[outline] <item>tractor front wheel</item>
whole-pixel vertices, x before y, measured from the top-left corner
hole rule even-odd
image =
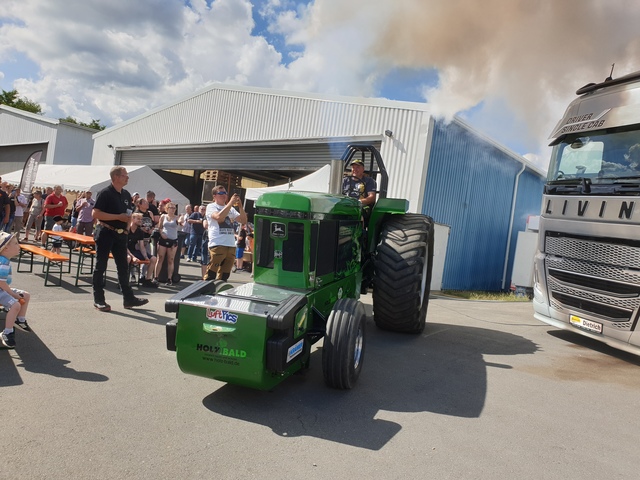
[[[365,345],[365,325],[366,317],[364,306],[359,301],[349,298],[343,298],[336,302],[328,318],[322,352],[323,372],[326,384],[332,388],[343,389],[351,389],[355,384],[362,369]]]
[[[432,218],[417,214],[390,215],[383,225],[375,255],[373,299],[374,321],[379,328],[400,332],[421,333],[424,329],[430,289],[433,253],[433,236],[434,228]]]

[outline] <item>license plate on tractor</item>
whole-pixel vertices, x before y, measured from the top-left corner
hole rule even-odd
[[[570,315],[570,323],[573,325],[588,331],[596,333],[601,334],[604,326],[600,323],[589,320],[573,315]]]

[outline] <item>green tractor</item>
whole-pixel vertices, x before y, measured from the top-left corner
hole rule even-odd
[[[323,373],[326,383],[332,388],[347,389],[354,387],[362,368],[365,349],[365,309],[358,297],[372,287],[374,320],[380,329],[419,334],[424,329],[429,296],[433,253],[433,221],[427,216],[407,213],[408,200],[386,198],[388,177],[378,149],[370,145],[350,145],[343,155],[338,180],[354,158],[360,158],[368,167],[367,173],[378,181],[378,198],[365,223],[359,200],[338,193],[330,194],[291,191],[266,193],[257,199],[255,217],[254,282],[235,287],[220,280],[196,282],[166,301],[165,310],[177,314],[166,326],[167,349],[177,352],[178,365],[183,372],[262,390],[269,390],[294,373],[309,366],[312,345],[323,339],[322,354]]]

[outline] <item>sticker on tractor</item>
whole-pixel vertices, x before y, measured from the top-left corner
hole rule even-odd
[[[286,363],[290,362],[290,361],[301,353],[302,353],[304,343],[304,339],[302,339],[288,349]]]
[[[238,315],[227,311],[216,309],[217,310],[212,310],[208,307],[206,314],[207,319],[217,321],[234,324],[238,321]]]
[[[237,349],[222,347],[218,345],[196,344],[196,350],[202,352],[220,356],[224,357],[243,358],[247,358],[247,353],[245,350]]]
[[[282,238],[286,237],[286,224],[279,222],[275,222],[271,223],[271,236],[275,238]]]

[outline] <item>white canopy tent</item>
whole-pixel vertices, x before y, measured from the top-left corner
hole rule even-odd
[[[38,188],[52,187],[60,184],[66,192],[79,192],[89,190],[96,194],[111,183],[109,173],[112,166],[53,165],[43,164],[39,166],[34,186]],[[132,194],[137,191],[143,198],[148,190],[153,191],[158,199],[170,198],[175,203],[182,207],[188,203],[188,199],[156,173],[149,166],[126,166],[129,176],[129,180],[126,189]],[[12,184],[19,185],[23,170],[18,170],[13,172],[2,175],[2,180]]]
[[[320,169],[304,177],[289,183],[284,184],[271,187],[257,188],[251,188],[247,189],[245,199],[254,201],[263,193],[279,191],[300,191],[329,193],[330,171],[330,164],[324,166]]]

